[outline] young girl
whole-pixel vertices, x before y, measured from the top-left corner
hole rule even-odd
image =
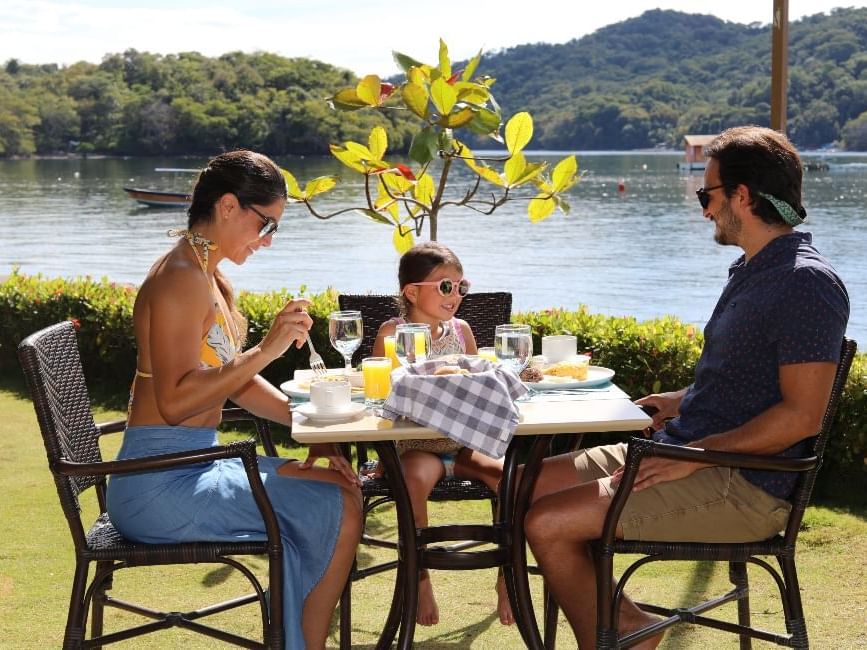
[[[463,353],[474,354],[478,351],[470,325],[454,316],[471,285],[464,277],[461,263],[451,250],[435,241],[415,246],[403,255],[399,264],[400,305],[401,315],[382,324],[373,348],[373,355],[384,356],[384,338],[394,334],[397,325],[404,322],[426,323],[431,327],[432,355]],[[490,458],[449,439],[398,441],[397,445],[417,527],[428,527],[427,500],[435,484],[445,476],[481,480],[492,490],[496,491],[502,472],[502,461]],[[428,572],[424,569],[420,577],[417,624],[432,625],[438,623],[439,613]],[[501,575],[497,582],[498,612],[501,623],[507,625],[514,622],[504,582]]]

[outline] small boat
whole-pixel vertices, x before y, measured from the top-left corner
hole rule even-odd
[[[181,208],[185,208],[189,206],[191,202],[191,195],[186,192],[180,192],[163,190],[148,188],[138,188],[124,187],[123,189],[131,199],[149,207]],[[198,169],[181,168],[155,168],[155,172],[168,173],[197,174],[202,170]]]
[[[135,200],[144,205],[151,207],[184,208],[190,205],[191,197],[188,193],[166,191],[150,189],[123,187],[124,190],[130,198]]]

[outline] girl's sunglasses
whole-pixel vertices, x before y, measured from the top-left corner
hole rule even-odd
[[[251,210],[263,221],[263,225],[260,229],[258,236],[262,239],[270,235],[274,235],[278,229],[278,224],[276,220],[262,213],[250,204],[247,209]]]
[[[710,197],[709,192],[713,190],[721,188],[726,186],[723,183],[718,185],[705,188],[703,187],[696,190],[697,197],[702,209],[707,209],[710,202]]]
[[[449,279],[445,278],[438,281],[420,282],[408,283],[414,286],[436,286],[440,295],[445,297],[450,295],[457,289],[458,294],[461,298],[468,294],[471,282],[465,278],[456,283]]]

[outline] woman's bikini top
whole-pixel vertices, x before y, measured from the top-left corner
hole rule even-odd
[[[219,367],[231,361],[239,352],[238,338],[232,326],[234,322],[229,320],[215,294],[215,290],[212,284],[211,291],[214,299],[215,315],[215,321],[203,337],[200,348],[200,368]],[[208,250],[216,250],[217,246],[197,233],[193,233],[187,230],[171,230],[168,235],[184,237],[193,250],[204,274],[207,274]],[[136,368],[135,377],[151,378],[153,374],[144,372]],[[202,247],[202,254],[200,255],[197,245]]]

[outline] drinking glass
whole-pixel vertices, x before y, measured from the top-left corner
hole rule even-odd
[[[391,390],[390,374],[392,369],[392,361],[387,357],[367,357],[362,362],[362,368],[364,383],[365,406],[370,407],[381,407],[385,402]]]
[[[361,311],[350,310],[352,311],[334,311],[329,316],[329,336],[331,344],[345,359],[345,375],[350,375],[352,370],[351,359],[353,354],[361,344],[363,336],[363,323]]]
[[[426,360],[430,354],[431,348],[431,334],[429,325],[422,323],[408,323],[397,325],[395,331],[395,353],[402,366]]]
[[[518,375],[526,367],[533,353],[533,347],[531,330],[529,325],[517,324],[505,324],[496,326],[495,333],[494,347],[496,356],[501,365]]]

